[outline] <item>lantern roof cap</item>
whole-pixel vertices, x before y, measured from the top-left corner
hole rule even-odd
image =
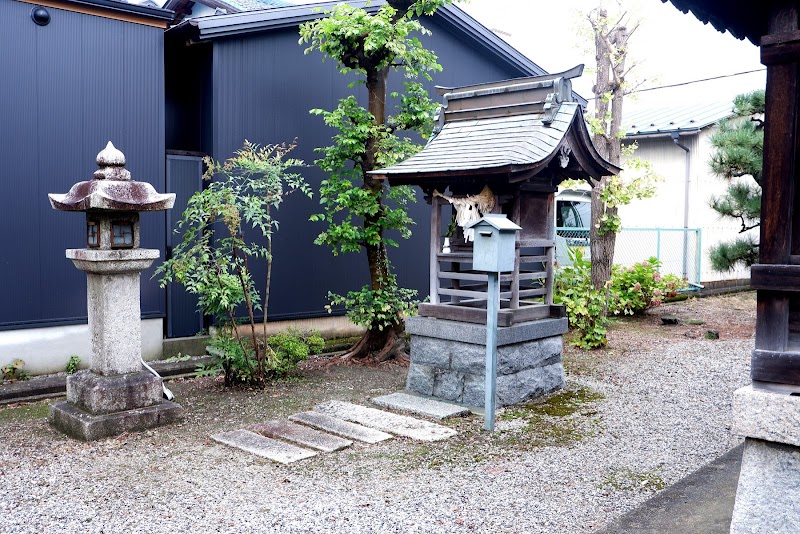
[[[159,194],[150,183],[133,181],[130,173],[126,168],[126,156],[109,141],[105,148],[97,154],[96,161],[100,168],[93,173],[93,179],[76,183],[67,194],[49,194],[48,196],[52,207],[57,210],[68,211],[105,210],[110,211],[158,211],[173,208],[176,194]]]

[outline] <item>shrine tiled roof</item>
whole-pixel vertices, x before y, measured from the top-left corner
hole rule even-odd
[[[474,174],[511,175],[521,179],[520,173],[532,176],[545,169],[555,157],[562,170],[576,178],[597,178],[619,172],[618,168],[604,160],[595,149],[583,117],[582,107],[572,92],[569,78],[581,75],[582,65],[568,72],[455,88],[439,88],[446,104],[440,114],[438,131],[420,152],[401,163],[370,173],[379,178],[386,178],[395,183],[417,183],[425,179]]]

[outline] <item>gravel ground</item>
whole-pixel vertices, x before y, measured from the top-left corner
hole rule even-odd
[[[568,390],[542,402],[504,410],[493,435],[481,433],[482,420],[474,417],[446,423],[459,430],[459,436],[444,442],[423,444],[401,439],[325,455],[284,467],[209,441],[208,434],[304,410],[323,400],[338,399],[364,403],[369,396],[401,389],[406,371],[399,367],[338,367],[308,371],[300,379],[262,391],[224,391],[219,383],[209,379],[172,382],[171,387],[188,412],[182,424],[84,445],[55,433],[45,422],[46,402],[0,408],[0,532],[426,532],[592,532],[738,444],[729,434],[732,391],[748,382],[755,299],[748,295],[664,306],[652,318],[620,323],[614,329],[609,350],[588,354],[567,350]],[[696,319],[701,315],[725,324],[737,323],[742,327],[714,342],[685,333],[702,326],[659,327],[657,314],[667,312]]]

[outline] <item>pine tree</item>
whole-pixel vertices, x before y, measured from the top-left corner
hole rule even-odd
[[[726,194],[710,199],[710,206],[724,219],[736,220],[740,225],[740,234],[760,226],[761,198],[761,179],[763,155],[763,116],[765,109],[765,94],[762,89],[737,96],[734,101],[735,118],[721,122],[717,131],[710,139],[714,150],[710,162],[711,171],[716,175],[725,178],[729,183]],[[713,268],[720,271],[728,271],[739,265],[750,266],[758,260],[758,242],[752,236],[744,236],[729,242],[721,243],[711,248],[710,257]]]

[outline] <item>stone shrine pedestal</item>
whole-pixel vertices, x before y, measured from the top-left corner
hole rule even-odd
[[[91,368],[67,377],[67,400],[51,404],[49,417],[51,424],[72,437],[89,441],[168,424],[178,419],[183,412],[179,404],[162,399],[161,379],[141,368],[140,272],[149,267],[159,256],[159,250],[133,248],[116,250],[82,249],[68,249],[65,254],[81,270],[87,273],[88,320],[92,353]]]
[[[738,389],[734,394],[733,407],[734,416],[732,432],[746,438],[730,533],[766,532],[775,533],[800,532],[800,387],[761,383]]]
[[[407,391],[472,406],[485,406],[486,325],[416,316],[406,319],[406,331],[411,337],[411,360],[406,387]],[[561,388],[565,382],[562,359],[563,335],[568,329],[567,318],[550,318],[514,324],[510,326],[497,328],[497,406],[504,406],[520,403]]]

